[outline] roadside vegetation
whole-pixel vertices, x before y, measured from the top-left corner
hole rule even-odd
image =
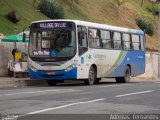
[[[136,21],[137,24],[140,29],[144,31],[144,32],[150,36],[153,36],[154,32],[154,29],[152,24],[148,21],[142,18],[137,18]]]
[[[63,6],[58,5],[55,1],[47,0],[41,0],[40,3],[39,3],[37,8],[38,10],[49,18],[54,19],[63,19],[64,17],[64,11],[62,7]]]
[[[24,29],[28,29],[29,24],[33,21],[37,20],[48,19],[47,17],[35,9],[32,3],[32,0],[0,0],[0,33],[3,33],[5,35],[16,34],[20,32]],[[13,11],[14,10],[18,13],[20,17],[20,21],[16,23],[11,22],[13,21],[8,20],[6,16],[9,12]]]
[[[157,10],[159,10],[159,5],[156,5],[149,2],[149,0],[48,0],[56,3],[62,10],[58,10],[63,12],[64,9],[64,13],[62,18],[73,19],[77,19],[106,24],[114,25],[118,26],[131,28],[136,29],[142,29],[139,24],[143,25],[147,20],[146,24],[150,25],[150,30],[151,34],[146,36],[147,42],[147,49],[150,50],[158,50],[158,27],[157,23],[158,19],[157,14]],[[54,19],[54,17],[45,16],[42,11],[38,8],[42,0],[0,0],[0,33],[2,33],[6,35],[13,34],[21,32],[24,28],[27,29],[29,25],[32,21],[46,19],[50,19],[50,18]],[[16,10],[20,16],[20,18],[21,18],[19,22],[15,24],[9,21],[6,17],[7,13],[11,12],[12,10]],[[58,13],[58,15],[60,14],[62,13]]]

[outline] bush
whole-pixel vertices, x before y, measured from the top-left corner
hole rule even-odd
[[[158,13],[160,9],[159,5],[155,4],[154,5],[152,4],[147,4],[149,5],[145,5],[147,6],[145,7],[147,11],[153,14],[154,16],[158,15]]]
[[[17,12],[14,10],[12,11],[7,14],[7,18],[14,23],[16,23],[20,21],[20,15],[17,13],[19,12]]]
[[[43,14],[52,19],[63,19],[64,17],[64,11],[62,7],[57,5],[54,1],[48,0],[43,0],[39,3],[38,8]]]
[[[136,20],[136,22],[137,24],[140,29],[146,32],[146,34],[149,34],[147,35],[152,36],[154,34],[154,30],[153,25],[149,22],[143,19],[139,18]]]

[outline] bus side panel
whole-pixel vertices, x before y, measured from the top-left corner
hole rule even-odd
[[[89,70],[91,65],[95,65],[97,69],[97,76],[98,78],[105,77],[107,77],[103,75],[105,74],[111,69],[114,64],[114,62],[115,64],[118,58],[119,60],[119,56],[121,56],[124,52],[120,50],[109,50],[105,49],[107,50],[101,49],[90,49],[90,50],[81,56],[78,63],[78,79],[84,79],[88,78]]]
[[[106,73],[106,77],[123,77],[124,75],[125,69],[127,64],[130,65],[131,69],[131,76],[136,76],[144,73],[145,71],[145,52],[143,51],[128,51],[119,65],[115,66],[115,68],[116,69],[112,70],[112,72],[108,74],[109,73]]]
[[[77,78],[80,79],[88,79],[89,73],[89,66],[87,65],[80,65],[79,67],[78,65],[77,74]]]
[[[81,56],[80,56],[78,60],[77,71],[77,78],[80,79],[88,79],[89,72],[90,66],[93,62],[92,58],[91,60],[93,52],[94,51],[89,51],[91,50],[88,51]],[[87,58],[90,56],[91,56],[91,58]]]
[[[128,56],[131,56],[131,76],[134,76],[132,77],[140,75],[144,73],[145,73],[145,52],[143,51],[132,51],[128,53]]]

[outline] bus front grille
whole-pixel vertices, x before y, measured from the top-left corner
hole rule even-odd
[[[39,75],[44,78],[49,78],[60,77],[65,76],[63,74],[60,74],[56,75]]]

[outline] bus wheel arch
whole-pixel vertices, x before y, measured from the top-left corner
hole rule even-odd
[[[85,79],[84,82],[86,85],[92,85],[96,83],[97,77],[97,66],[94,64],[93,63],[90,67],[88,74],[88,79]]]
[[[117,77],[115,78],[117,83],[128,83],[130,81],[131,73],[131,68],[130,64],[127,64],[124,70],[124,76],[122,77]]]
[[[122,77],[122,82],[124,83],[128,83],[130,81],[131,73],[131,66],[128,64],[127,64],[124,71],[124,77]]]
[[[130,77],[132,75],[132,71],[131,66],[130,64],[127,64],[126,67],[128,66],[130,70]]]

